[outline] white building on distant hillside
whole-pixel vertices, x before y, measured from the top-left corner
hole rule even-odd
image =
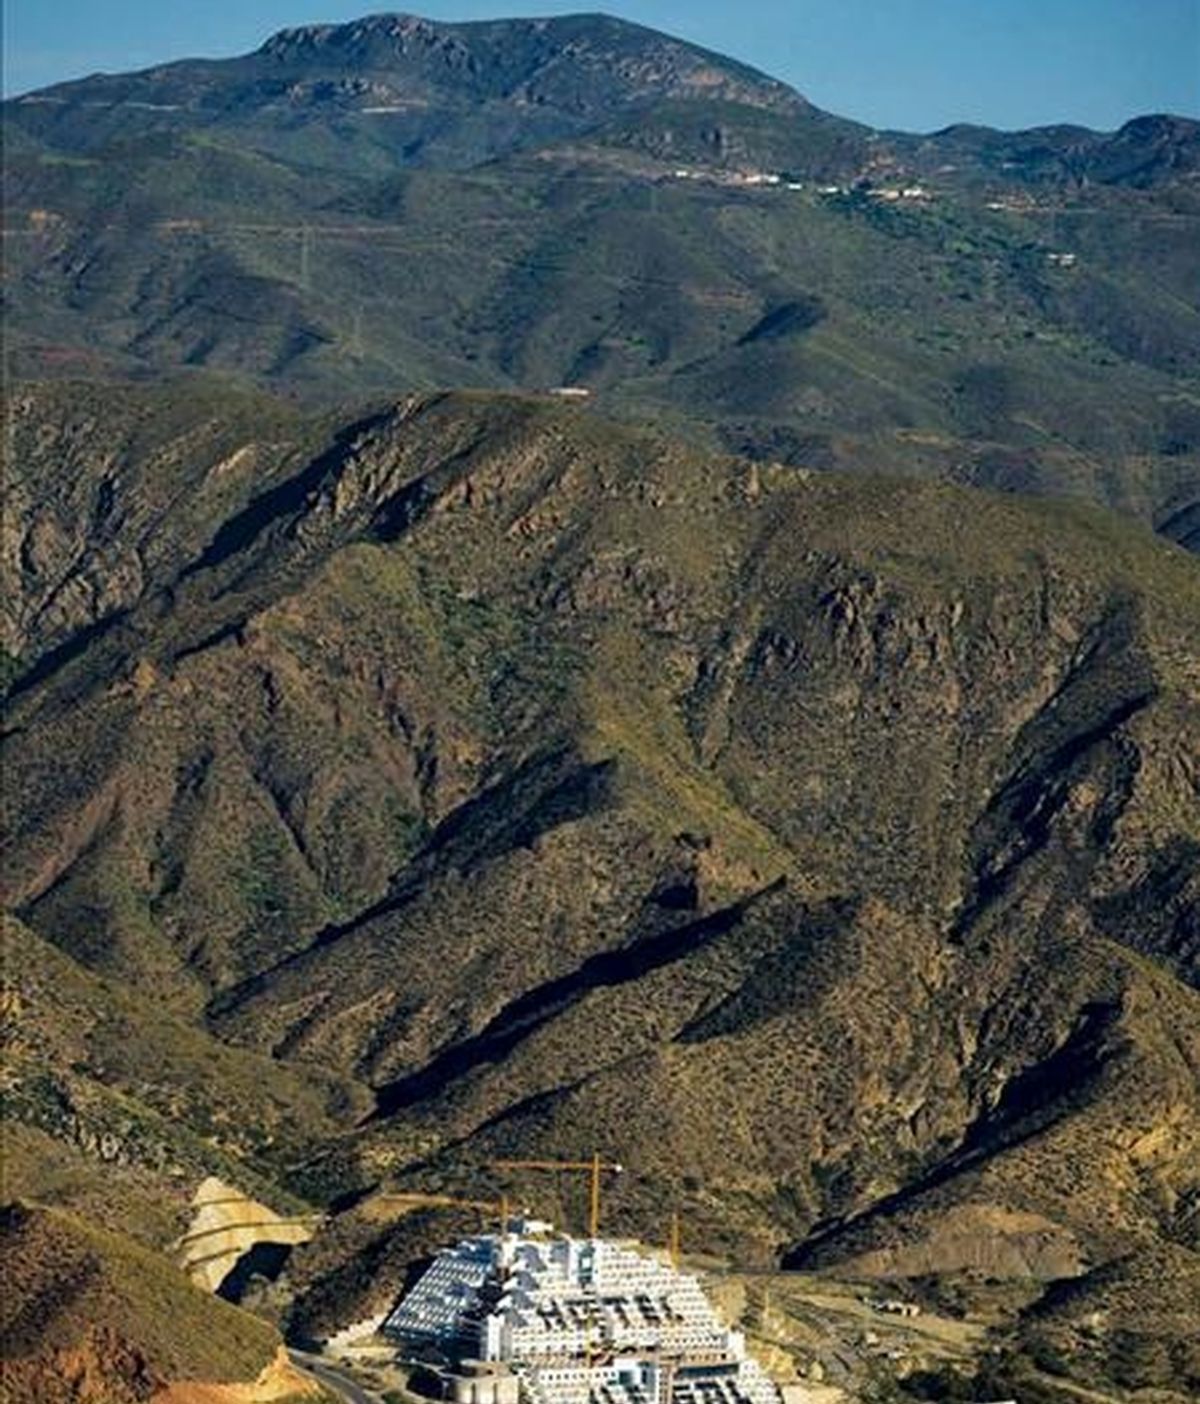
[[[780,1404],[777,1388],[746,1351],[744,1336],[722,1324],[697,1280],[629,1247],[607,1241],[533,1235],[522,1232],[468,1239],[442,1253],[385,1320],[383,1332],[413,1352],[436,1355],[453,1364],[474,1360],[508,1365],[517,1378],[524,1404]]]

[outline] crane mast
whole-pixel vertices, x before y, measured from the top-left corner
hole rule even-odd
[[[604,1172],[620,1174],[624,1168],[620,1163],[601,1160],[599,1153],[594,1153],[590,1160],[496,1160],[487,1163],[491,1168],[511,1170],[531,1170],[587,1172],[590,1176],[589,1215],[589,1234],[592,1239],[597,1238],[599,1233],[601,1194],[601,1177]]]

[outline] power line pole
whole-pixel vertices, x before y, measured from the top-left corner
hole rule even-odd
[[[300,286],[306,292],[311,290],[310,276],[311,266],[311,228],[305,223],[300,230]]]

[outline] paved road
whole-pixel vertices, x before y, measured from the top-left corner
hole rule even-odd
[[[289,1350],[289,1357],[297,1368],[310,1374],[346,1404],[381,1404],[380,1396],[367,1390],[346,1373],[322,1358],[295,1350]]]

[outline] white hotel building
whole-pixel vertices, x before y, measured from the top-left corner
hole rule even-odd
[[[442,1253],[385,1320],[383,1332],[415,1354],[428,1354],[462,1368],[474,1383],[459,1379],[453,1395],[464,1404],[506,1404],[505,1396],[482,1383],[510,1371],[524,1404],[779,1404],[778,1390],[746,1350],[744,1336],[722,1324],[696,1279],[622,1244],[535,1233],[533,1225],[520,1225],[520,1232],[467,1239]]]

